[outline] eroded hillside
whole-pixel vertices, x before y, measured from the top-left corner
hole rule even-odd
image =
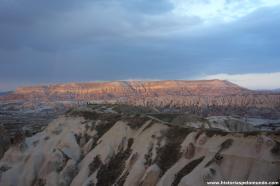
[[[53,186],[58,185],[83,186],[101,186],[122,185],[131,186],[135,185],[150,186],[156,185],[161,186],[185,185],[190,186],[206,185],[206,182],[218,180],[232,181],[278,181],[280,169],[280,138],[278,133],[256,131],[253,126],[245,123],[240,128],[240,123],[226,119],[216,118],[202,118],[191,115],[157,114],[145,114],[150,111],[127,109],[111,106],[102,106],[92,105],[90,106],[71,110],[66,115],[55,120],[43,131],[12,145],[0,162],[0,185],[16,186],[20,185],[25,186],[46,185]]]
[[[25,87],[19,88],[16,91],[5,96],[0,96],[0,100],[4,101],[11,100],[22,100],[34,103],[45,103],[61,101],[97,102],[114,102],[153,107],[166,108],[176,108],[192,110],[207,109],[208,111],[221,112],[226,108],[232,111],[237,108],[249,109],[247,108],[269,109],[270,112],[279,110],[280,106],[280,95],[275,92],[262,92],[249,90],[227,81],[217,80],[183,81],[177,81],[174,80],[170,81],[122,81],[104,82],[82,83],[73,83],[42,86]]]
[[[18,133],[32,133],[40,131],[45,128],[50,121],[64,114],[64,112],[73,107],[95,103],[123,104],[133,106],[152,108],[161,113],[189,113],[206,117],[217,116],[228,117],[235,116],[252,120],[259,120],[257,123],[268,130],[276,130],[280,125],[280,94],[276,92],[260,91],[254,91],[246,89],[227,81],[217,80],[183,81],[172,80],[167,81],[118,81],[108,82],[74,83],[58,84],[43,86],[36,86],[19,88],[15,91],[6,93],[0,96],[0,125],[6,129],[12,138]]]

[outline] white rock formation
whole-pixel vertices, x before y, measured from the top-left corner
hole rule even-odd
[[[4,155],[0,162],[0,186],[33,186],[37,185],[60,186],[102,185],[103,186],[117,184],[115,185],[135,186],[139,185],[146,186],[169,186],[178,184],[182,186],[203,186],[208,181],[217,181],[221,180],[228,181],[278,181],[280,170],[280,135],[273,134],[259,133],[248,135],[241,133],[230,133],[222,134],[212,131],[173,127],[147,117],[135,127],[133,122],[142,121],[141,116],[131,116],[131,118],[124,116],[114,119],[110,118],[110,113],[105,112],[105,116],[91,120],[86,120],[82,117],[70,116],[61,117],[53,121],[44,131],[26,139],[20,144],[12,146]]]

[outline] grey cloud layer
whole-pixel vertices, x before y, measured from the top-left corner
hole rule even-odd
[[[274,71],[280,71],[279,53],[280,7],[264,8],[231,23],[215,24],[204,26],[203,21],[197,17],[178,16],[173,14],[174,4],[166,0],[155,1],[143,0],[114,0],[78,1],[70,0],[54,1],[18,0],[14,1],[0,0],[0,82],[7,84],[40,83],[52,82],[125,79],[141,78],[146,79],[176,79],[193,77],[201,74],[224,73],[236,73]]]

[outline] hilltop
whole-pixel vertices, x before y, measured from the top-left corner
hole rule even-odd
[[[21,87],[16,89],[16,90],[12,95],[28,99],[37,98],[53,100],[65,100],[78,99],[82,100],[97,99],[115,99],[123,97],[159,96],[177,95],[178,96],[189,96],[193,95],[202,96],[214,96],[231,95],[252,93],[253,92],[230,82],[221,80],[202,80],[194,81],[172,80],[167,81],[121,81],[103,82],[81,83],[74,83],[58,84],[42,86]]]
[[[65,101],[85,103],[88,102],[96,102],[125,103],[133,105],[137,105],[157,107],[183,108],[206,107],[238,107],[242,108],[246,107],[269,108],[279,108],[280,102],[280,94],[271,92],[255,91],[249,90],[227,81],[219,80],[205,80],[193,81],[172,80],[168,81],[122,81],[104,82],[82,83],[71,83],[41,86],[24,87],[16,89],[16,91],[4,96],[0,96],[0,100],[5,101],[9,101],[22,100],[26,102],[38,103],[59,102]]]
[[[222,118],[218,117],[204,118],[188,114],[160,113],[153,109],[116,105],[99,105],[93,104],[69,110],[65,115],[58,118],[51,122],[46,129],[30,137],[18,137],[0,160],[0,185],[45,186],[81,186],[109,186],[113,185],[136,186],[189,186],[193,185],[202,186],[209,181],[278,181],[280,168],[279,150],[280,146],[279,132],[272,132],[256,131],[255,127],[245,122],[237,119],[226,117]]]

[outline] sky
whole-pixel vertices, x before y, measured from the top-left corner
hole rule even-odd
[[[12,90],[19,86],[54,83],[123,80],[210,79],[225,79],[250,89],[275,89],[280,87],[280,0],[274,0],[123,0],[46,0],[0,0],[0,91]]]

